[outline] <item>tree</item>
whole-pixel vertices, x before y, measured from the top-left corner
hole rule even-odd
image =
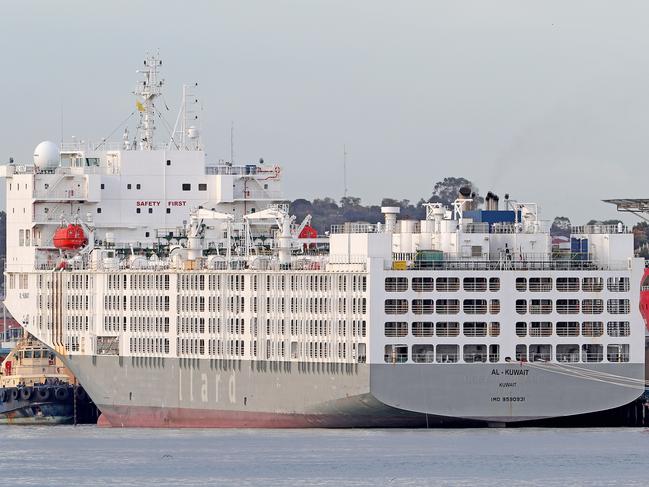
[[[349,196],[346,196],[341,198],[340,203],[341,207],[345,208],[350,207],[359,207],[361,203],[361,198]]]
[[[556,216],[554,220],[550,229],[550,234],[553,236],[562,236],[569,237],[571,233],[571,223],[569,217],[560,216]]]
[[[621,220],[617,219],[603,220],[596,220],[592,219],[586,224],[589,225],[597,225],[614,226],[619,225],[617,224],[622,223]]]
[[[429,198],[429,202],[436,203],[441,203],[446,206],[450,207],[457,198],[460,190],[462,187],[466,187],[470,188],[472,193],[476,195],[475,200],[478,205],[482,204],[484,200],[479,194],[479,190],[475,184],[463,177],[447,177],[440,181],[434,184],[432,196]]]

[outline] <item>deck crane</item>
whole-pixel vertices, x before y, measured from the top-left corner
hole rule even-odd
[[[231,214],[219,212],[202,208],[198,208],[191,212],[189,221],[187,225],[187,246],[188,252],[187,256],[189,260],[194,260],[202,256],[202,252],[203,248],[201,242],[205,233],[204,221],[218,221],[227,223],[226,240],[227,238],[226,249],[226,257],[229,258],[231,250],[231,224],[234,218]]]

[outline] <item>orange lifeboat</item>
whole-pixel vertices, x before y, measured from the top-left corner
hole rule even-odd
[[[57,249],[66,250],[77,250],[83,247],[87,244],[87,238],[83,229],[80,224],[69,224],[66,226],[60,226],[55,232],[53,238],[53,244]]]
[[[318,233],[317,232],[312,226],[308,225],[306,225],[301,231],[299,235],[298,236],[299,239],[313,239],[318,237]],[[306,244],[303,246],[306,251],[307,248],[315,248],[315,244],[311,244],[307,246]]]
[[[649,330],[649,268],[645,268],[645,269],[641,284],[640,297],[640,311],[645,323],[646,328]]]

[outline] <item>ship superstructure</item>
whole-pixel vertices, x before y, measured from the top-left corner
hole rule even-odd
[[[279,165],[207,165],[197,129],[181,111],[172,140],[162,148],[154,144],[155,102],[159,93],[158,58],[148,58],[144,67],[144,84],[137,90],[140,124],[132,141],[127,131],[119,148],[76,142],[73,147],[38,146],[33,165],[2,167],[7,186],[7,306],[25,328],[58,352],[100,408],[106,423],[120,426],[420,426],[470,421],[504,423],[593,412],[629,403],[644,391],[644,329],[637,304],[645,261],[633,257],[633,236],[623,225],[573,227],[570,252],[552,251],[548,224],[540,219],[537,205],[489,195],[482,209],[470,191],[462,191],[451,207],[430,203],[422,221],[398,220],[399,208],[384,207],[385,221],[373,224],[351,222],[333,228],[324,239],[306,230],[310,219],[297,223],[281,200]]]

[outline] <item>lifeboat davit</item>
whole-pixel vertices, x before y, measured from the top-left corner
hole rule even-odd
[[[645,269],[641,283],[640,298],[640,311],[644,320],[647,330],[649,330],[649,268],[645,268]]]
[[[59,227],[55,232],[53,238],[53,244],[57,249],[66,250],[77,250],[83,247],[87,244],[87,237],[81,225],[77,224],[67,224],[69,225]]]

